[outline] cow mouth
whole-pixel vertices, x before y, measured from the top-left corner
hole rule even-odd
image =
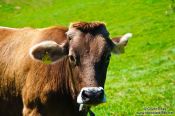
[[[90,116],[95,116],[95,113],[91,111],[90,107],[91,108],[92,107],[82,104],[80,104],[79,109],[80,113],[82,111],[87,111],[85,112],[89,113]]]

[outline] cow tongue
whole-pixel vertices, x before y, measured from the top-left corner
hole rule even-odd
[[[84,104],[80,104],[79,109],[79,111],[85,110],[89,110],[90,108],[88,105]]]
[[[89,112],[90,116],[95,116],[95,114],[89,109],[91,108],[89,108],[84,104],[80,104],[79,109],[79,111],[81,111],[85,109],[87,110],[88,108],[88,114]]]
[[[83,109],[84,104],[80,104],[79,109],[79,111],[82,111]]]

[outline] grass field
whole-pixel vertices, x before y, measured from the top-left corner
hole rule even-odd
[[[70,22],[79,21],[101,21],[106,22],[108,30],[110,31],[111,37],[123,34],[127,32],[133,32],[133,37],[130,41],[126,49],[126,53],[122,55],[118,56],[113,55],[108,70],[107,79],[105,88],[108,102],[92,109],[96,114],[98,116],[132,116],[138,114],[138,112],[146,111],[154,111],[149,108],[166,108],[164,111],[171,111],[175,114],[175,10],[173,9],[171,0],[93,0],[67,0],[67,2],[63,2],[60,0],[0,0],[0,26],[21,27],[44,27],[54,25],[63,25],[68,26]],[[143,108],[148,108],[147,110]]]

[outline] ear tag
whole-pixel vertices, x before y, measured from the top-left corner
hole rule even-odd
[[[42,60],[44,64],[51,64],[52,62],[52,61],[48,53],[49,52],[46,52],[43,57]]]

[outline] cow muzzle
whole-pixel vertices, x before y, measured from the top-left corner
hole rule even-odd
[[[85,87],[83,88],[82,88],[77,98],[77,103],[87,105],[91,105],[89,106],[94,105],[98,105],[98,104],[106,102],[106,99],[104,91],[105,90],[101,87]]]

